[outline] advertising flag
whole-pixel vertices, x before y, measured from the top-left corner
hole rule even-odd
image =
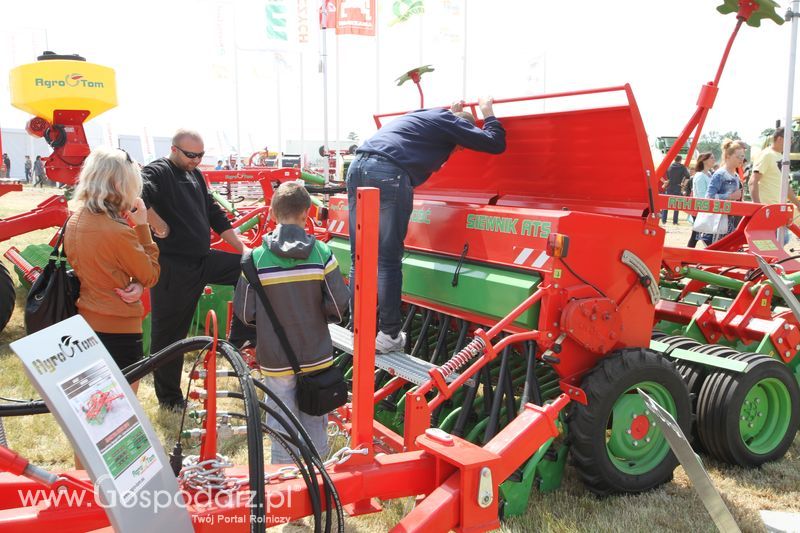
[[[269,40],[288,41],[287,24],[287,9],[284,0],[270,0],[265,4],[266,18],[266,35]]]
[[[415,15],[422,15],[425,10],[423,0],[394,0],[392,7],[393,14],[395,18],[389,23],[390,26],[407,21],[408,20]]]
[[[297,22],[298,44],[304,44],[308,43],[310,38],[309,31],[309,4],[310,0],[297,0]]]
[[[375,0],[339,0],[337,3],[336,22],[336,33],[367,36],[375,36],[376,18],[376,9]]]
[[[323,0],[319,10],[320,24],[321,29],[336,28],[336,24],[337,2],[333,0]]]

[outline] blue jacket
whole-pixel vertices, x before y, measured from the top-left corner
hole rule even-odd
[[[438,108],[418,110],[396,118],[382,127],[376,134],[362,144],[358,152],[375,153],[386,157],[408,173],[413,186],[421,185],[444,164],[456,146],[460,146],[477,151],[499,154],[505,150],[505,130],[495,117],[486,117],[482,129],[455,115],[450,110]]]
[[[738,177],[730,173],[724,168],[719,168],[712,176],[710,180],[706,197],[714,199],[727,200],[731,194],[741,188],[741,183]]]

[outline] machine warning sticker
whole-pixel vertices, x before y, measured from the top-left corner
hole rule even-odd
[[[99,451],[111,476],[116,489],[124,501],[137,492],[161,470],[162,466],[134,412],[133,407],[123,393],[117,381],[104,361],[100,361],[58,384],[67,398],[71,407],[81,420],[84,430]]]
[[[753,245],[760,251],[777,251],[778,247],[774,241],[767,239],[762,240],[753,240]]]

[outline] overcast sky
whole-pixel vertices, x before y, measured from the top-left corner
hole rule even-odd
[[[363,140],[375,130],[372,113],[417,109],[420,101],[414,85],[396,86],[394,79],[410,68],[429,63],[437,70],[422,77],[427,105],[443,105],[462,96],[471,101],[486,93],[500,99],[631,83],[649,136],[676,135],[691,115],[702,83],[711,80],[736,19],[714,10],[721,0],[561,0],[425,0],[426,14],[389,27],[393,0],[378,0],[379,39],[328,34],[328,138],[345,138],[352,130]],[[279,43],[266,39],[264,0],[141,0],[134,2],[36,0],[4,3],[0,32],[0,72],[33,60],[45,47],[60,53],[77,53],[116,70],[119,106],[94,121],[118,134],[170,135],[179,125],[201,130],[208,148],[224,151],[237,144],[237,122],[242,153],[266,145],[273,149],[290,140],[323,138],[323,85],[320,70],[319,0],[299,0],[308,4],[309,43],[298,45],[297,0],[289,0],[289,43]],[[790,26],[764,21],[761,28],[742,27],[720,84],[720,92],[703,131],[737,130],[748,141],[785,114]],[[29,117],[9,106],[7,75],[0,78],[0,126],[22,128]],[[542,111],[539,102],[530,111]]]

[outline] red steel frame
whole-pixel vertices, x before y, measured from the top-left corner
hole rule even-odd
[[[369,450],[367,455],[352,455],[346,463],[336,466],[331,475],[343,504],[352,516],[378,510],[375,498],[387,499],[424,495],[418,506],[395,527],[395,531],[482,531],[498,527],[498,485],[549,439],[560,434],[555,421],[570,399],[564,394],[545,407],[527,404],[521,413],[483,448],[456,437],[446,441],[421,432],[412,446],[403,451],[401,438],[373,420],[374,405],[386,390],[375,392],[373,378],[375,321],[377,252],[379,193],[377,189],[359,189],[359,206],[357,213],[358,248],[356,253],[353,402],[341,410],[341,417],[352,433],[352,448]],[[24,507],[20,491],[42,489],[41,483],[20,476],[27,462],[0,446],[0,469],[12,474],[0,474],[0,527],[7,526],[35,533],[49,531],[56,526],[65,533],[103,527],[108,522],[102,509],[85,505],[78,507],[56,504],[43,508]],[[207,502],[189,506],[197,532],[245,531],[249,529],[247,499],[235,494],[228,500],[221,500],[219,508]],[[303,480],[288,480],[267,486],[269,498],[279,497],[292,503],[272,510],[271,516],[275,521],[295,519],[312,513]],[[493,478],[491,502],[481,506],[477,500],[480,472],[483,467],[491,468]],[[66,484],[66,490],[93,500],[92,488],[83,475]],[[389,440],[389,446],[400,452],[389,455],[374,455],[373,437]],[[202,450],[203,456],[213,456],[215,437],[207,425]],[[206,409],[213,413],[213,385],[206,376],[205,386],[208,391]],[[236,467],[228,475],[247,479],[247,469]],[[502,344],[489,345],[492,354],[502,349]],[[538,297],[525,302],[518,311],[534,303]],[[214,356],[210,354],[205,366],[214,365]]]

